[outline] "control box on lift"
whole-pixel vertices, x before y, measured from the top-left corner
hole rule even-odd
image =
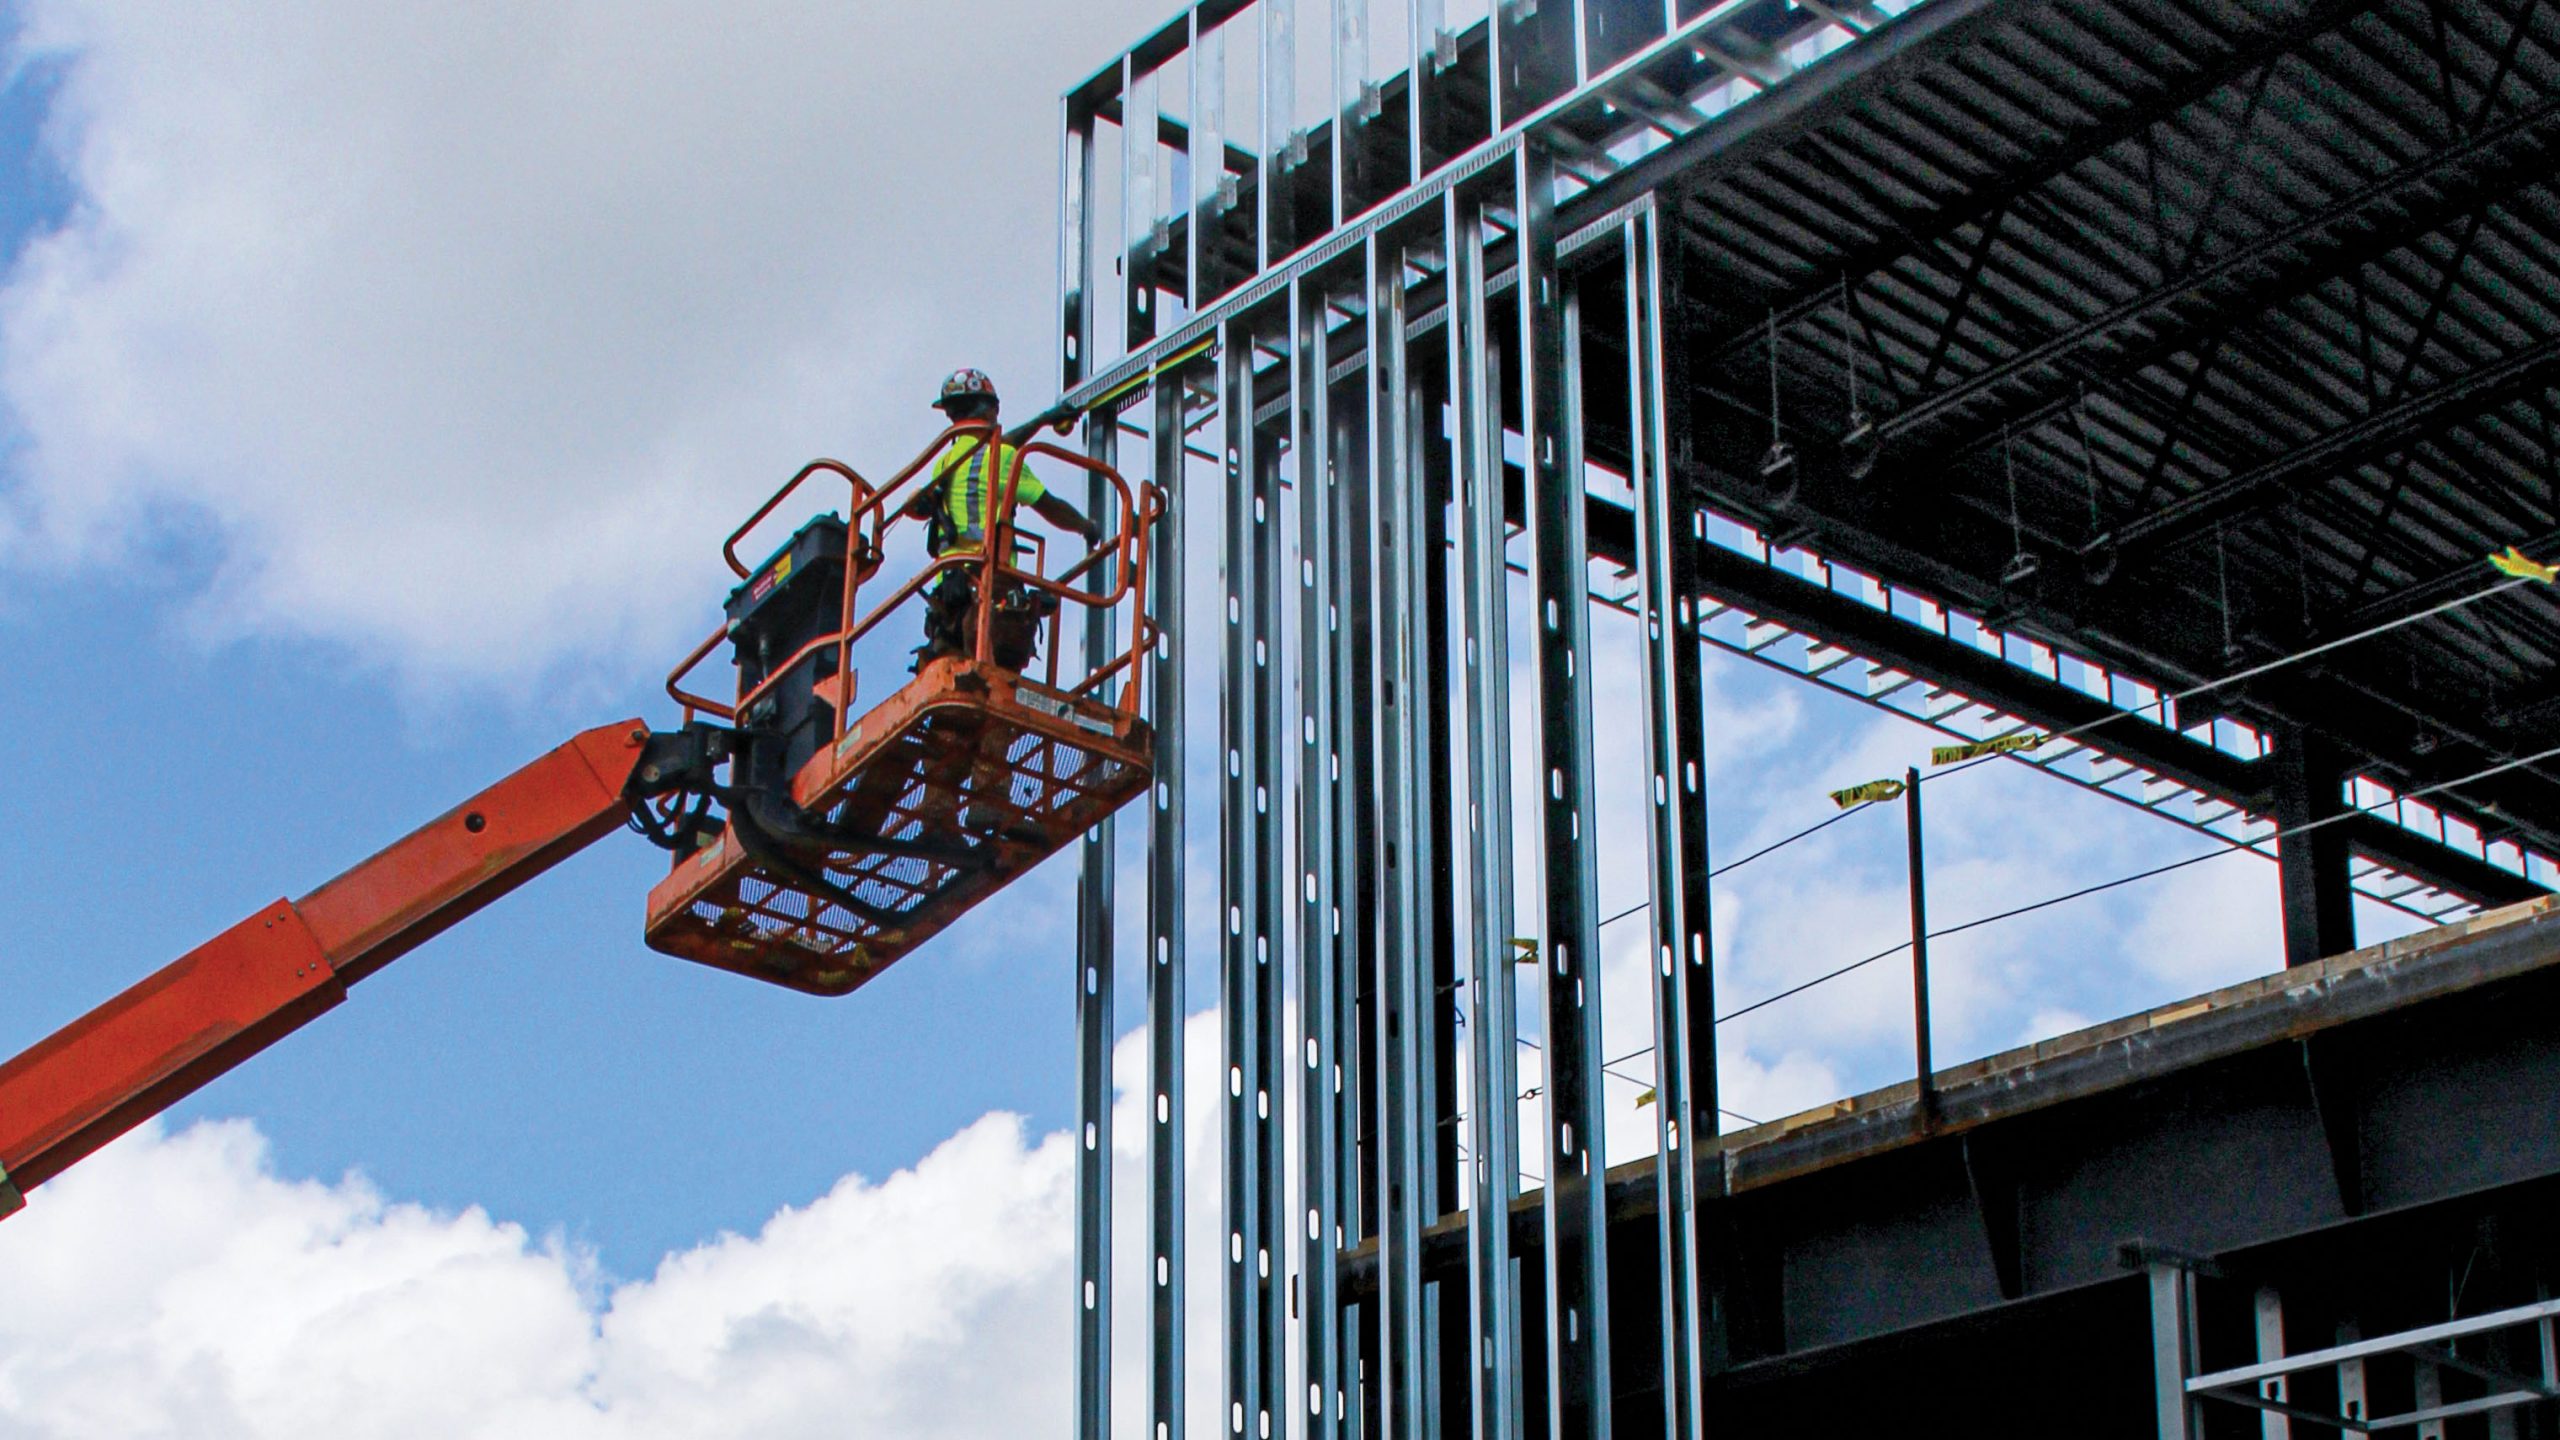
[[[746,782],[772,793],[787,793],[790,779],[834,733],[835,706],[820,694],[820,686],[838,675],[840,656],[835,646],[807,647],[842,630],[849,531],[844,521],[831,512],[807,522],[730,593],[724,606],[738,670],[741,696],[765,684],[779,666],[795,671],[776,683],[737,721],[745,749]]]

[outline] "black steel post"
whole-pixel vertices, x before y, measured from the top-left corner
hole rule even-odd
[[[1912,964],[1917,1111],[1925,1125],[1934,1111],[1934,1068],[1932,1056],[1927,959],[1928,934],[1925,895],[1925,869],[1921,780],[1916,767],[1906,770],[1905,792]]]
[[[2286,965],[2294,968],[2355,948],[2350,826],[2324,823],[2317,829],[2285,836],[2277,842]],[[2275,745],[2266,762],[2274,769],[2274,811],[2278,828],[2288,832],[2342,815],[2348,810],[2344,790],[2350,767],[2335,745],[2314,730],[2288,725],[2274,732]]]

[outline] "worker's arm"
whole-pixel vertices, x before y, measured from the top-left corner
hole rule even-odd
[[[1044,493],[1031,507],[1039,516],[1062,529],[1081,536],[1089,545],[1098,542],[1101,537],[1100,527],[1087,518],[1073,505],[1053,493]]]
[[[587,731],[296,902],[277,901],[0,1066],[0,1216],[19,1208],[23,1194],[154,1114],[164,1110],[345,998],[346,988],[618,827],[626,812],[626,788],[651,736],[635,719]]]

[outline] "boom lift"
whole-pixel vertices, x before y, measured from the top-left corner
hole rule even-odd
[[[993,426],[956,424],[883,486],[830,459],[808,464],[729,537],[722,554],[739,578],[718,627],[668,676],[667,691],[684,710],[678,729],[654,733],[637,718],[586,731],[302,898],[273,903],[0,1066],[0,1217],[22,1206],[24,1193],[344,1000],[348,987],[624,824],[674,853],[671,871],[649,894],[645,935],[652,949],[813,994],[844,995],[1146,789],[1154,737],[1139,713],[1138,660],[1154,642],[1144,594],[1148,542],[1165,506],[1161,490],[1030,435],[1069,418],[1055,410],[1004,438],[1022,448],[1000,479],[993,521],[979,551],[943,554],[876,601],[868,595],[912,498],[956,439],[984,443]],[[930,659],[875,708],[856,716],[855,646],[949,575],[967,575],[979,599],[967,648]],[[1050,575],[1044,545],[1014,533],[1012,500],[1028,458],[1097,475],[1116,504],[1108,539]],[[822,473],[848,485],[847,510],[814,518],[752,571],[738,560],[738,543]],[[1060,615],[1070,608],[1113,611],[1129,644],[1077,676],[1059,675]],[[738,669],[734,699],[714,700],[683,687],[725,640]],[[1035,677],[1021,660],[1044,635],[1047,655]]]

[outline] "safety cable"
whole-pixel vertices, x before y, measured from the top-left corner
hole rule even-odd
[[[2357,807],[2247,841],[2227,841],[2221,849],[2188,857],[1927,933],[1933,941],[2238,852],[2258,853],[2257,846],[2371,814],[2404,800],[2418,798],[2560,756],[2560,747],[2553,748],[2407,793],[2373,807]],[[1911,948],[1907,939],[1883,950],[1716,1017],[1714,1024],[1721,1025]],[[1653,1047],[1648,1046],[1604,1062],[1604,1069],[1644,1055]]]
[[[1653,1047],[1648,1047],[1603,1063],[1602,1072],[1614,1078],[1655,1089],[1655,1082],[1649,1078],[1625,1073],[1614,1067],[1650,1052]],[[1719,1104],[1719,1113],[1752,1125],[1766,1123]],[[1543,1047],[1537,1042],[1524,1037],[1515,1037],[1519,1045],[1543,1053]],[[1522,1093],[1521,1099],[1534,1098],[1544,1091],[1543,1085]]]
[[[1858,807],[1835,815],[1710,871],[1708,876],[1710,880],[1718,878],[1843,821],[1867,807]],[[1595,928],[1602,928],[1649,909],[1652,903],[1648,899],[1599,921]]]

